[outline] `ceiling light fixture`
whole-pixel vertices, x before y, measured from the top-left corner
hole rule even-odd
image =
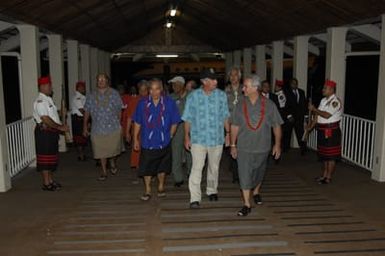
[[[156,57],[159,58],[176,58],[180,56],[177,54],[157,54]]]
[[[171,9],[170,12],[170,16],[172,17],[176,16],[177,11],[174,7],[174,9]]]
[[[168,21],[166,24],[167,29],[168,28],[171,28],[172,26],[172,22]]]

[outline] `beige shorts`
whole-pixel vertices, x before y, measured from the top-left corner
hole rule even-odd
[[[114,157],[120,154],[121,152],[122,146],[122,134],[121,129],[118,130],[109,134],[101,135],[99,134],[95,135],[91,135],[91,139],[93,151],[94,159],[109,158]]]

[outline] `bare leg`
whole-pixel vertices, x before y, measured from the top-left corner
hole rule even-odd
[[[251,190],[242,190],[242,194],[244,205],[250,208],[251,206],[250,200],[251,194]]]
[[[48,173],[49,177],[49,182],[52,183],[53,183],[53,174],[50,170]]]
[[[336,167],[336,162],[334,161],[328,161],[328,168],[327,173],[325,177],[329,179],[331,179]]]
[[[327,177],[328,171],[328,161],[325,161],[324,163],[324,167],[322,177]]]
[[[42,171],[41,173],[43,181],[43,184],[48,186],[48,184],[49,186],[51,182],[50,179],[50,171]]]
[[[77,147],[78,153],[80,160],[84,160],[85,158],[84,148],[81,146],[79,146]]]
[[[102,170],[102,175],[107,176],[107,160],[106,158],[102,158],[100,159]]]
[[[143,181],[144,179],[145,190],[145,194],[146,194],[150,195],[151,193],[151,183],[152,177],[150,176],[144,176],[144,177]]]
[[[157,176],[158,180],[158,192],[162,192],[166,189],[164,189],[165,179],[166,176],[164,172],[161,172],[163,173],[159,173]]]
[[[259,183],[255,188],[253,192],[253,195],[256,195],[260,193],[261,183]]]
[[[116,165],[117,157],[113,157],[109,159],[111,169],[113,169],[117,168],[117,163]]]

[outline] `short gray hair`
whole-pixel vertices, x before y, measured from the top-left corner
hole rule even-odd
[[[235,70],[238,72],[239,79],[241,79],[242,75],[242,73],[240,67],[234,66],[229,70],[229,71],[227,75],[227,76],[229,80],[232,71]]]
[[[258,90],[261,86],[261,80],[259,76],[257,75],[250,75],[246,77],[245,78],[244,80],[248,79],[252,81],[251,82],[252,86],[257,88]]]

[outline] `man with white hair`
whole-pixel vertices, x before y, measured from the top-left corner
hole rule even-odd
[[[183,161],[186,160],[186,168],[187,174],[190,174],[192,162],[191,157],[191,153],[184,148],[184,126],[183,122],[178,124],[176,132],[172,141],[172,172],[175,184],[174,183],[175,187],[181,187],[184,183],[185,177],[187,176],[184,170],[183,165]],[[170,96],[176,103],[180,114],[182,115],[185,107],[187,97],[189,92],[186,90],[185,79],[181,76],[176,76],[168,82],[172,84],[173,92]]]
[[[260,194],[260,189],[264,176],[266,170],[269,153],[271,152],[275,159],[279,159],[281,152],[281,139],[282,133],[281,129],[282,119],[275,104],[270,100],[265,97],[261,96],[259,91],[261,84],[259,77],[255,75],[244,78],[244,84],[243,91],[245,95],[244,99],[237,105],[232,114],[231,135],[231,154],[238,162],[238,171],[243,200],[244,205],[238,213],[238,216],[247,216],[251,211],[251,205],[250,200],[252,196],[256,204],[262,204],[262,200]],[[272,150],[271,128],[275,138],[275,143]]]
[[[233,111],[240,101],[243,96],[241,82],[241,72],[240,68],[236,67],[234,67],[229,71],[228,76],[229,84],[230,85],[226,86],[225,90],[227,97],[230,115]],[[231,157],[231,152],[229,151],[231,150],[227,151],[229,160],[230,161],[229,168],[232,173],[232,177],[233,183],[237,183],[239,182],[237,161]]]
[[[230,134],[229,113],[226,95],[223,91],[217,89],[217,80],[213,69],[204,69],[200,76],[202,84],[201,88],[194,91],[188,96],[182,119],[185,123],[185,145],[186,149],[191,150],[192,158],[192,167],[189,179],[190,201],[190,208],[195,209],[200,207],[201,197],[201,185],[202,173],[205,163],[206,155],[208,158],[207,183],[206,193],[211,201],[218,201],[218,193],[217,189],[218,185],[219,166],[224,144],[229,145]],[[226,136],[223,134],[226,130]]]

